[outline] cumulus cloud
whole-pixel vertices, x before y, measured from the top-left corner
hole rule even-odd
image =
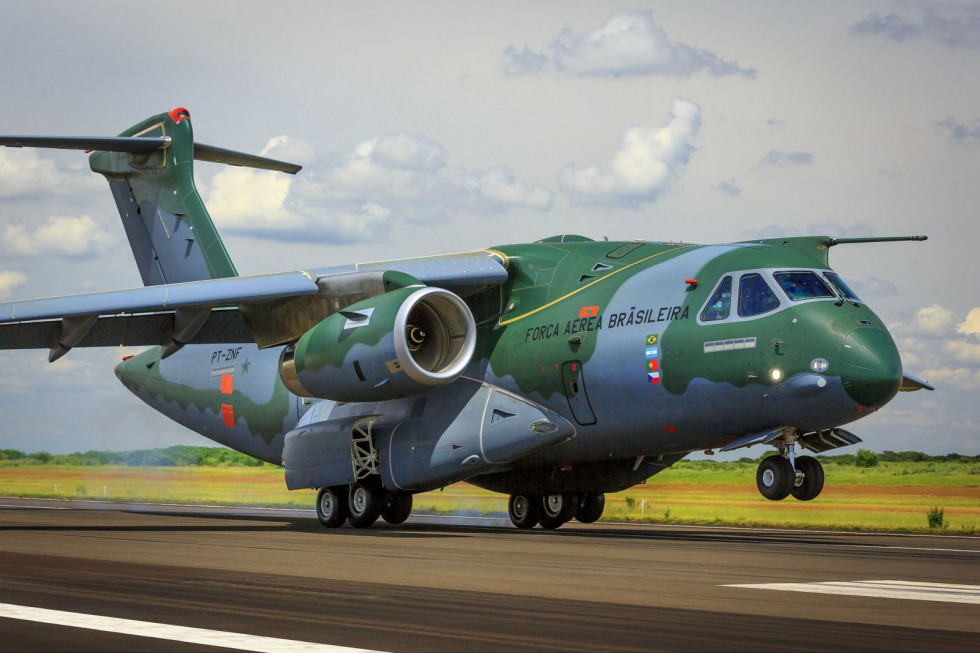
[[[936,304],[918,310],[909,322],[894,324],[890,328],[902,353],[902,357],[908,371],[932,383],[942,383],[958,389],[980,389],[980,307],[974,307],[964,314]]]
[[[980,142],[980,119],[976,119],[969,123],[959,123],[951,117],[935,123],[937,127],[946,131],[947,138],[955,143],[966,144]]]
[[[32,230],[21,224],[4,226],[4,246],[8,251],[25,254],[51,254],[79,258],[86,258],[100,255],[117,245],[120,239],[119,234],[104,229],[90,217],[86,215],[79,217],[56,216],[49,218],[44,224]]]
[[[314,237],[338,244],[364,241],[383,237],[392,220],[445,219],[462,212],[497,214],[519,207],[545,211],[552,207],[554,194],[546,188],[521,181],[504,165],[486,170],[449,169],[449,152],[440,144],[424,135],[396,132],[362,141],[349,153],[316,163],[298,177],[242,168],[226,168],[215,175],[207,190],[207,205],[221,226],[243,235],[289,241]],[[280,136],[262,154],[285,159],[279,148],[296,146]]]
[[[782,167],[793,165],[811,165],[814,161],[814,154],[801,151],[792,151],[770,150],[760,161],[760,165],[772,165]]]
[[[102,187],[98,176],[80,165],[73,168],[67,167],[50,158],[39,155],[35,150],[27,148],[19,149],[0,147],[0,198],[8,198],[39,195],[52,193],[63,194],[78,192]]]
[[[912,324],[915,329],[920,333],[935,335],[941,335],[947,332],[954,323],[955,315],[952,311],[937,304],[931,306],[919,309],[915,315]]]
[[[980,336],[980,307],[977,307],[970,310],[964,321],[957,326],[957,331],[962,334],[967,335]]]
[[[622,9],[615,13],[602,25],[589,31],[577,32],[565,27],[548,47],[549,53],[537,52],[526,45],[521,51],[512,45],[504,51],[504,73],[510,75],[516,75],[540,73],[550,68],[560,72],[578,76],[601,77],[642,76],[653,75],[687,77],[703,71],[717,77],[735,75],[756,78],[757,70],[741,68],[737,62],[723,59],[711,51],[671,40],[649,11]]]
[[[939,43],[950,48],[980,48],[980,5],[966,4],[958,7],[947,6],[943,8],[944,15],[933,9],[926,9],[920,18],[910,18],[894,13],[884,14],[874,13],[852,26],[852,33],[861,36],[873,36],[882,37],[895,42],[901,42],[917,39],[923,39]]]
[[[23,273],[15,270],[0,270],[0,296],[5,298],[10,296],[12,290],[18,286],[26,282],[27,278]]]
[[[718,184],[717,188],[721,191],[733,197],[737,197],[742,194],[742,190],[737,184],[734,179],[726,181],[723,181]]]
[[[586,166],[566,165],[559,174],[559,185],[574,201],[585,204],[596,204],[634,206],[654,200],[669,188],[671,181],[679,175],[695,150],[692,141],[699,131],[701,123],[701,109],[695,102],[682,98],[674,98],[667,123],[660,127],[632,127],[627,129],[609,164],[595,163]]]

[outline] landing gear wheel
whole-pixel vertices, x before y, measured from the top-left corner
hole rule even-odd
[[[795,477],[795,470],[787,459],[779,455],[775,455],[766,458],[761,462],[757,471],[757,486],[760,492],[765,498],[775,501],[781,500],[789,496],[794,487]]]
[[[359,528],[368,528],[379,518],[383,503],[383,496],[381,488],[373,485],[368,485],[362,482],[358,482],[351,486],[348,498],[349,513],[349,521],[352,526]]]
[[[518,494],[509,496],[508,509],[509,516],[513,524],[519,529],[525,530],[532,529],[538,522],[538,510],[536,504],[529,495]]]
[[[408,493],[394,492],[390,492],[386,494],[385,499],[381,508],[380,515],[385,522],[394,525],[400,524],[406,521],[412,512],[413,504],[413,495]]]
[[[337,486],[333,487],[324,487],[319,490],[316,502],[317,517],[322,525],[327,528],[336,528],[342,526],[347,520],[349,513],[347,498],[348,494],[348,486]]]
[[[601,516],[604,509],[605,499],[604,494],[589,494],[581,495],[576,513],[575,519],[581,523],[595,523]]]
[[[821,464],[816,458],[809,456],[796,457],[796,465],[797,471],[802,472],[802,479],[799,484],[794,487],[791,492],[796,499],[803,501],[808,501],[817,497],[823,489],[824,483],[824,471]]]
[[[576,510],[578,506],[578,497],[573,494],[549,494],[540,498],[540,523],[543,529],[553,530],[558,528],[575,517]]]

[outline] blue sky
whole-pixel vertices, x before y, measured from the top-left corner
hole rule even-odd
[[[0,3],[0,89],[0,132],[111,135],[147,116],[179,106],[189,107],[201,142],[295,160],[306,166],[297,178],[207,164],[197,166],[199,187],[241,273],[255,273],[471,249],[574,232],[596,238],[724,242],[764,236],[818,234],[839,236],[929,234],[928,243],[839,247],[831,262],[893,330],[907,371],[935,383],[938,392],[903,394],[877,414],[852,425],[870,448],[980,454],[980,295],[976,287],[980,156],[980,4],[895,2],[420,3],[174,2]],[[138,286],[140,281],[105,181],[90,172],[82,153],[0,149],[0,300]],[[127,350],[75,351],[52,366],[41,351],[0,353],[0,441],[3,447],[60,452],[209,443],[156,414],[118,385],[111,368]]]

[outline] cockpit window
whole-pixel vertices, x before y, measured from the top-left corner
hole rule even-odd
[[[833,291],[820,278],[815,272],[807,271],[793,271],[791,272],[776,272],[772,274],[791,301],[796,301],[824,297],[834,297]]]
[[[759,272],[742,275],[739,285],[738,315],[742,317],[751,317],[769,312],[779,307],[779,300]]]
[[[823,275],[847,300],[860,301],[858,297],[836,273],[830,272],[824,272]]]
[[[701,314],[701,321],[706,322],[726,319],[730,315],[732,287],[732,276],[725,276],[711,297]]]

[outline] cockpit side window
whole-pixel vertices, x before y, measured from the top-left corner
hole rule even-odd
[[[823,272],[824,276],[846,299],[856,301],[861,301],[857,296],[837,274],[833,272]]]
[[[732,287],[732,276],[725,276],[711,297],[701,314],[701,321],[706,322],[726,319],[730,315]]]
[[[773,276],[790,300],[795,301],[824,297],[834,297],[833,291],[820,278],[814,271],[791,271],[789,272],[775,272]]]
[[[742,317],[751,317],[769,312],[779,307],[779,300],[760,273],[743,274],[740,279],[739,288],[738,315]]]

